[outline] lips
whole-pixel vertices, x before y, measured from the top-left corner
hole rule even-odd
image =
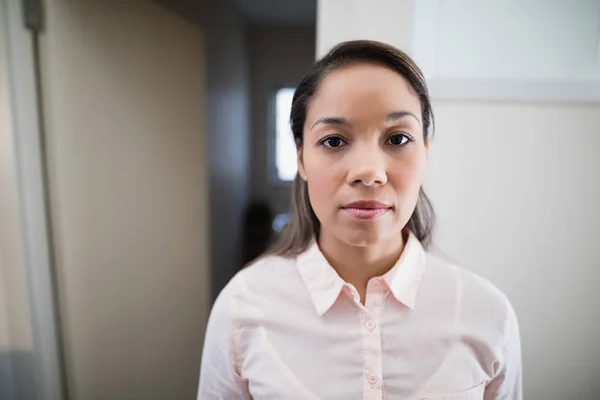
[[[376,201],[358,201],[347,204],[341,208],[350,215],[356,218],[368,220],[377,218],[385,214],[393,208],[390,205]]]

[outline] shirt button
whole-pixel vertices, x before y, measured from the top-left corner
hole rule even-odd
[[[371,385],[375,385],[378,381],[378,377],[373,375],[371,375],[368,377],[368,381]]]
[[[374,330],[376,326],[375,322],[372,320],[368,320],[366,324],[367,329],[370,331]]]
[[[381,289],[383,285],[382,284],[380,280],[375,280],[373,284],[374,289],[379,290]]]

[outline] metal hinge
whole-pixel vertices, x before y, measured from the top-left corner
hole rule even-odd
[[[39,33],[42,29],[43,25],[43,13],[42,0],[21,0],[23,9],[23,20],[25,28],[35,33]]]

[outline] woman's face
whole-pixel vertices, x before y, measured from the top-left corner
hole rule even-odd
[[[340,68],[328,74],[308,106],[304,130],[304,142],[298,153],[299,175],[307,181],[311,205],[321,224],[321,238],[334,238],[355,246],[363,246],[390,243],[401,239],[401,233],[415,209],[426,166],[427,146],[423,137],[420,102],[405,79],[393,70],[377,65],[363,63]]]

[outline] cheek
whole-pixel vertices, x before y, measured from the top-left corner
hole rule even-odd
[[[419,153],[412,157],[408,160],[404,160],[401,164],[391,169],[392,176],[389,177],[397,193],[399,193],[400,199],[404,201],[416,202],[420,188],[422,184],[426,168],[426,154],[422,153]]]
[[[308,151],[304,159],[304,165],[308,186],[309,196],[311,204],[315,213],[320,220],[324,218],[331,213],[333,209],[337,207],[336,198],[340,185],[344,183],[344,173],[337,168],[333,168],[330,162]]]
[[[335,207],[335,199],[338,186],[336,174],[328,174],[318,171],[311,172],[307,170],[308,186],[309,196],[311,204],[316,215],[321,220],[330,212],[332,207]]]

